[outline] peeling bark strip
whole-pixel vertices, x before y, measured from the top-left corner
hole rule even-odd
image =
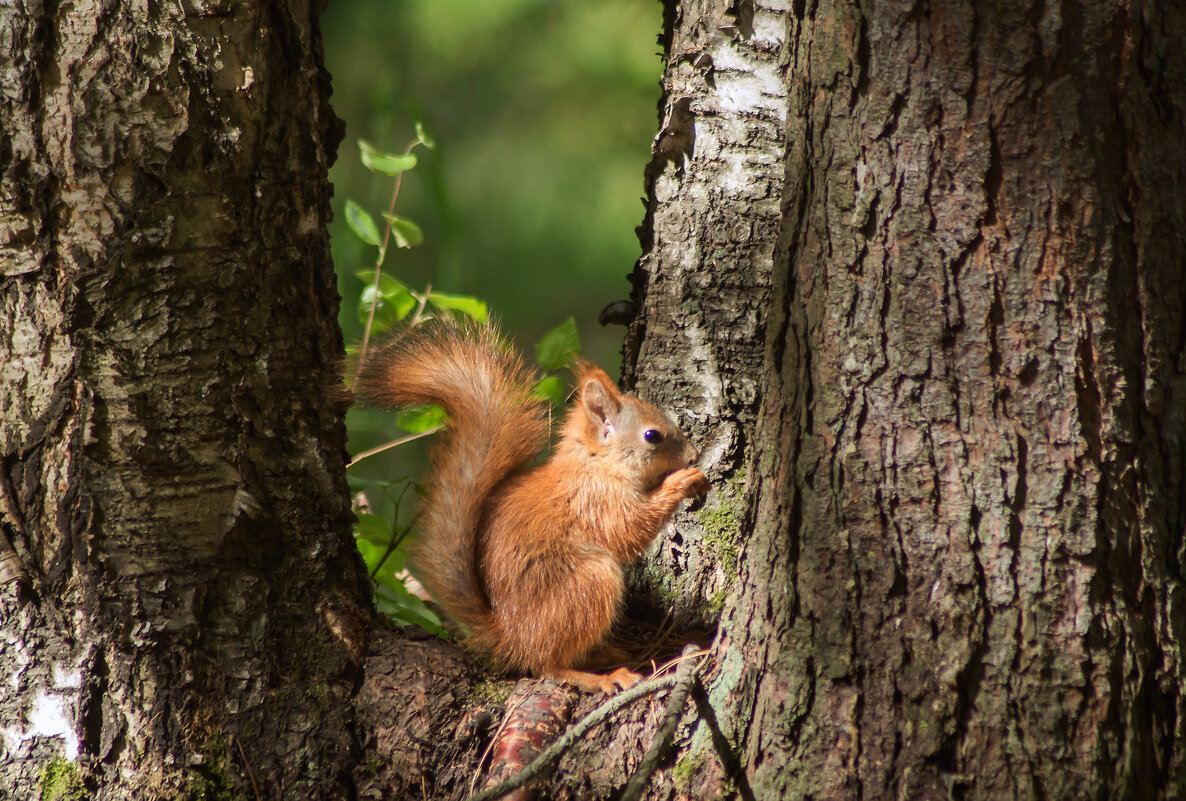
[[[526,781],[499,796],[495,790],[504,780],[514,777],[534,761],[563,731],[569,720],[574,700],[573,687],[552,681],[528,681],[520,681],[507,701],[504,721],[493,743],[491,762],[483,784],[483,791],[507,801],[530,801],[536,797],[535,789]]]
[[[673,607],[678,624],[701,623],[715,616],[736,578],[735,542],[749,515],[740,492],[728,480],[744,478],[744,462],[755,422],[775,247],[779,233],[781,191],[784,170],[786,97],[784,49],[789,3],[773,0],[695,0],[689,3],[666,2],[664,42],[667,53],[660,126],[647,172],[647,213],[640,234],[644,253],[632,277],[636,317],[627,339],[623,382],[647,399],[673,412],[699,449],[718,490],[698,519],[690,513],[677,514],[674,526],[679,533],[656,546],[648,565],[649,603],[663,612]]]
[[[797,3],[790,17],[785,200],[756,463],[757,523],[742,555],[741,596],[722,624],[721,669],[709,691],[712,706],[757,798],[870,799],[1161,799],[1186,795],[1185,564],[1186,284],[1183,280],[1186,167],[1186,6],[1093,1],[1080,3]]]
[[[244,756],[265,797],[311,797],[345,788],[352,748],[347,701],[363,644],[368,594],[351,541],[340,413],[318,388],[332,385],[341,344],[326,229],[330,192],[326,175],[340,126],[328,108],[315,7],[294,3],[123,3],[91,1],[67,3],[16,2],[0,9],[0,124],[0,486],[7,488],[0,524],[7,575],[15,552],[27,577],[0,586],[0,788],[16,797],[37,797],[52,766],[65,759],[97,799],[249,791]]]

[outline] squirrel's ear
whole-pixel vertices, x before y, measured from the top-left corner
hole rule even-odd
[[[591,365],[580,374],[581,383],[579,401],[584,412],[597,431],[600,438],[609,439],[615,431],[618,414],[621,408],[618,391],[604,371]]]

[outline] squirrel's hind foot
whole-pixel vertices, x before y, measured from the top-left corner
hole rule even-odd
[[[552,671],[549,677],[572,684],[587,692],[600,692],[606,695],[612,695],[621,690],[628,689],[642,680],[643,676],[624,667],[620,667],[607,674],[601,674],[569,669]]]

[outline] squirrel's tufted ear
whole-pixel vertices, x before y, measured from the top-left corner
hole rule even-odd
[[[579,393],[578,402],[589,420],[597,430],[599,438],[608,439],[613,435],[616,429],[617,418],[621,409],[621,394],[605,372],[592,364],[585,362],[578,366]]]

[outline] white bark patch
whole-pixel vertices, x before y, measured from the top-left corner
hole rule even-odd
[[[777,73],[770,71],[760,71],[744,72],[720,72],[716,78],[717,87],[713,97],[715,110],[723,116],[749,117],[758,114],[780,120],[785,119],[785,97],[777,93],[782,90]]]
[[[696,368],[687,372],[687,379],[700,385],[700,391],[693,394],[692,408],[688,410],[702,421],[712,421],[719,418],[724,394],[720,371],[713,352],[708,345],[706,334],[703,328],[695,323],[695,318],[689,318],[689,324],[684,331],[687,342],[688,364]],[[732,440],[732,430],[727,427],[719,427],[712,439],[701,446],[700,464],[714,464],[721,459]]]
[[[82,681],[81,671],[77,670],[67,670],[56,664],[53,667],[53,674],[55,686],[60,689],[65,688],[76,689],[81,687]]]
[[[752,22],[753,28],[753,35],[750,41],[754,44],[776,49],[781,48],[785,43],[787,28],[786,12],[790,10],[790,4],[770,3],[764,8],[757,8]]]
[[[15,753],[21,749],[22,744],[36,737],[54,737],[63,739],[63,754],[66,759],[74,761],[78,758],[79,746],[77,734],[75,733],[67,700],[64,696],[46,692],[36,697],[28,716],[29,728],[25,729],[18,726],[11,726],[0,729],[6,747],[9,753]]]

